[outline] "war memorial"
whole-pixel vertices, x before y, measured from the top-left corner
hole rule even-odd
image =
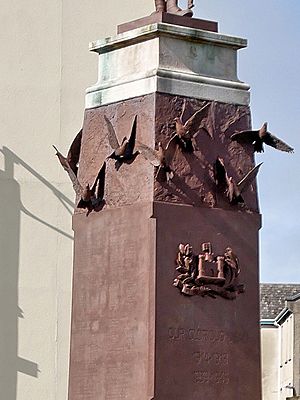
[[[247,46],[246,39],[220,34],[216,22],[192,18],[194,3],[189,1],[186,9],[180,9],[176,0],[155,0],[156,10],[150,16],[118,26],[116,36],[91,42],[90,50],[99,54],[98,82],[87,89],[84,123],[65,158],[57,149],[59,160],[71,179],[77,198],[73,221],[75,239],[69,392],[69,400],[216,400],[261,400],[260,344],[259,329],[258,235],[261,225],[256,180],[261,165],[255,165],[254,152],[262,151],[264,143],[282,151],[292,152],[292,148],[268,132],[266,123],[258,130],[252,130],[249,103],[249,86],[238,79],[237,52]]]

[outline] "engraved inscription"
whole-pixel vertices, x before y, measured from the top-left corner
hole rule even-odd
[[[199,384],[209,384],[224,385],[228,385],[229,383],[229,373],[224,371],[194,371],[193,374],[193,379],[194,383]]]
[[[170,327],[168,329],[168,337],[169,341],[179,345],[183,342],[189,342],[195,346],[194,351],[190,354],[191,378],[191,383],[198,385],[228,385],[230,382],[230,354],[228,350],[228,346],[231,342],[230,337],[222,330],[217,330],[196,328]]]
[[[193,353],[193,357],[196,361],[198,365],[205,364],[213,365],[218,366],[225,366],[229,365],[229,355],[228,353],[210,352],[202,351],[198,351]]]
[[[126,398],[126,393],[130,393],[132,391],[132,387],[133,383],[130,374],[130,370],[131,364],[125,361],[121,361],[116,364],[108,365],[106,367],[107,373],[105,389],[105,399],[110,400],[118,400]]]
[[[216,330],[206,330],[198,328],[185,328],[179,327],[177,328],[173,327],[169,327],[168,332],[168,336],[170,340],[177,341],[195,341],[204,342],[219,343],[223,343],[228,340],[224,331]]]

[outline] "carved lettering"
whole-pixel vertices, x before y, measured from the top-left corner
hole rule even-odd
[[[198,365],[205,364],[210,364],[218,366],[225,366],[229,365],[229,355],[228,353],[224,353],[212,352],[212,353],[204,351],[193,352],[193,357],[196,361]]]
[[[168,336],[170,340],[175,341],[195,341],[209,343],[223,343],[228,340],[228,339],[223,331],[215,330],[205,330],[197,328],[169,327],[168,332]]]
[[[229,373],[225,371],[201,371],[197,370],[193,372],[193,379],[194,383],[199,384],[205,384],[224,385],[228,385],[230,381],[229,377]]]

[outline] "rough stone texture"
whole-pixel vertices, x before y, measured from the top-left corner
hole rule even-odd
[[[212,135],[213,139],[201,128],[196,139],[198,151],[190,154],[177,150],[172,167],[175,173],[175,177],[170,184],[155,182],[155,188],[154,199],[159,201],[174,202],[182,204],[191,204],[199,206],[218,207],[233,209],[223,197],[217,196],[213,170],[213,166],[218,156],[224,159],[228,174],[238,182],[254,165],[253,150],[252,146],[242,146],[230,140],[231,134],[236,130],[248,129],[250,125],[250,115],[249,108],[245,106],[238,106],[215,102],[213,103],[194,99],[187,102],[195,112],[207,103],[212,104],[206,123],[208,129]],[[167,143],[168,139],[174,134],[174,118],[180,116],[183,105],[183,97],[158,94],[156,98],[156,142]],[[254,183],[245,194],[245,202],[251,210],[258,211],[256,188]]]
[[[260,226],[260,215],[187,206],[166,204],[157,202],[105,210],[89,216],[74,215],[75,247],[73,311],[69,400],[127,399],[136,400],[178,400],[183,398],[190,400],[202,399],[251,400],[260,398],[260,364],[259,355],[258,304],[257,231]],[[174,260],[179,242],[190,242],[197,251],[202,241],[211,241],[216,255],[221,253],[227,245],[232,246],[240,258],[241,268],[240,280],[246,284],[246,291],[233,301],[218,298],[184,297],[171,285],[176,274]]]
[[[75,215],[73,224],[75,239],[71,349],[69,395],[69,400],[78,400],[151,399],[153,391],[154,317],[154,278],[155,252],[153,230],[155,226],[150,218],[152,213],[151,204],[146,206],[125,207],[103,211],[99,214],[92,214],[87,218],[83,215]]]
[[[234,213],[229,211],[171,205],[155,203],[154,214],[157,222],[156,239],[156,327],[155,400],[184,399],[190,400],[205,399],[247,400],[260,399],[260,344],[258,324],[259,318],[258,287],[258,272],[257,231],[260,226],[260,217],[242,213]],[[170,285],[176,274],[173,262],[178,243],[183,242],[192,244],[194,250],[200,250],[200,244],[205,241],[211,241],[215,254],[220,254],[229,244],[240,258],[241,268],[240,281],[246,285],[246,291],[233,302],[219,298],[186,297],[179,294],[177,289]]]
[[[254,164],[252,148],[229,142],[229,136],[236,129],[247,129],[250,125],[249,107],[217,103],[213,103],[205,123],[213,138],[200,131],[197,138],[198,152],[186,156],[179,151],[172,166],[175,173],[174,181],[167,185],[154,180],[154,167],[140,155],[129,165],[123,164],[118,172],[114,169],[114,160],[107,160],[104,209],[86,216],[83,210],[74,215],[75,246],[69,400],[115,400],[119,399],[142,400],[211,400],[217,398],[223,400],[261,400],[260,367],[258,277],[258,233],[260,222],[255,184],[245,195],[248,208],[232,207],[215,193],[212,166],[217,156],[222,157],[230,175],[237,179],[246,173]],[[104,160],[112,151],[109,145],[104,115],[111,120],[120,140],[129,133],[134,116],[138,114],[137,139],[153,148],[160,140],[165,144],[174,132],[174,118],[181,114],[183,98],[158,93],[86,111],[79,168],[80,182],[92,184]],[[231,246],[240,259],[241,270],[240,279],[247,289],[234,300],[195,296],[191,298],[183,296],[172,284],[176,273],[174,261],[179,243],[190,243],[196,252],[200,251],[201,242],[211,241],[215,255],[222,254],[227,246]],[[195,110],[207,103],[189,98],[188,103]]]
[[[300,284],[281,284],[269,283],[265,283],[260,285],[260,313],[261,319],[275,319],[284,308],[286,301],[290,299],[293,296],[300,294]]]
[[[109,160],[107,164],[105,190],[106,208],[155,200],[159,201],[208,207],[220,207],[232,210],[251,210],[258,213],[257,191],[255,183],[243,194],[247,207],[231,206],[223,196],[217,195],[213,174],[213,165],[218,156],[224,159],[228,174],[238,182],[254,165],[253,150],[252,145],[242,146],[230,140],[231,134],[236,130],[242,130],[250,127],[250,115],[248,106],[230,105],[216,102],[210,103],[211,107],[205,123],[212,136],[213,140],[202,128],[196,138],[198,150],[192,154],[184,153],[179,149],[176,153],[172,165],[175,175],[171,183],[154,181],[154,167],[140,155],[129,165],[124,163],[118,172],[114,167],[114,160]],[[79,178],[82,183],[88,183],[92,185],[105,158],[112,153],[108,140],[106,123],[104,119],[104,115],[111,119],[120,142],[124,136],[129,136],[134,116],[138,114],[137,127],[137,140],[153,148],[161,141],[165,145],[175,132],[174,118],[180,116],[184,101],[183,97],[160,94],[154,94],[86,111],[79,171]],[[186,102],[194,111],[198,110],[208,102],[193,99]]]
[[[94,181],[104,161],[113,151],[109,144],[107,133],[107,125],[103,116],[106,115],[113,125],[120,143],[125,135],[129,137],[133,121],[135,115],[138,115],[137,124],[137,139],[142,140],[147,144],[154,147],[154,132],[155,95],[149,95],[127,101],[90,110],[86,110],[79,166],[79,180],[83,183],[93,184]],[[106,207],[111,207],[128,205],[151,200],[153,191],[153,167],[139,155],[131,164],[123,164],[118,172],[115,169],[115,161],[111,159],[107,161],[105,189],[105,195]]]

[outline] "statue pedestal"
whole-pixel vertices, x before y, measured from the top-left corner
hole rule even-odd
[[[193,153],[176,152],[172,166],[174,177],[170,183],[156,181],[154,167],[140,155],[130,164],[123,164],[117,172],[112,159],[107,161],[105,187],[105,207],[99,212],[86,213],[77,209],[73,218],[75,240],[69,400],[105,400],[128,399],[132,400],[227,399],[260,400],[260,360],[258,266],[258,234],[260,219],[255,182],[244,195],[246,207],[230,205],[224,196],[216,191],[213,167],[218,156],[222,158],[231,176],[237,180],[254,166],[253,149],[230,142],[230,135],[236,130],[250,128],[248,86],[238,80],[236,74],[236,51],[247,44],[244,40],[214,33],[160,23],[137,29],[91,45],[91,50],[99,52],[99,79],[97,84],[88,90],[79,169],[79,180],[84,184],[93,182],[104,160],[111,152],[104,115],[110,120],[120,141],[130,134],[133,119],[137,114],[137,140],[153,148],[161,141],[164,145],[174,133],[174,118],[181,114],[185,99],[194,112],[207,103],[210,110],[204,124],[212,138],[201,128],[196,139],[198,150]],[[245,285],[245,292],[238,294],[235,290],[231,299],[216,295],[185,296],[173,283],[178,274],[175,262],[179,243],[190,243],[195,253],[199,253],[203,242],[211,242],[215,256],[223,254],[229,245],[239,258],[240,282]]]
[[[238,79],[237,74],[237,50],[247,46],[247,41],[244,39],[207,31],[163,23],[153,23],[115,36],[90,43],[90,50],[99,54],[98,83],[87,89],[86,102],[86,108],[91,108],[157,92],[176,95],[242,105],[249,105],[249,86]]]
[[[163,23],[191,28],[196,29],[214,32],[218,32],[218,23],[214,21],[211,21],[193,18],[181,16],[164,12],[155,12],[149,16],[132,21],[122,24],[117,27],[117,32],[118,34],[122,33],[142,27],[152,24],[159,23]]]

